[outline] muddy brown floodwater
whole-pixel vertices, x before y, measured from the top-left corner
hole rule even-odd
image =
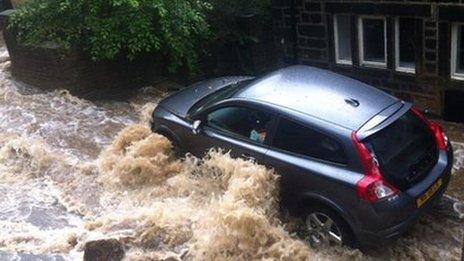
[[[126,101],[108,101],[92,102],[75,97],[64,91],[45,92],[13,82],[10,77],[7,51],[0,49],[0,187],[0,260],[77,260],[82,259],[84,243],[97,239],[115,239],[125,246],[127,260],[161,260],[169,258],[191,260],[242,260],[265,259],[298,260],[326,259],[351,260],[377,259],[460,260],[464,225],[451,204],[441,206],[422,218],[401,238],[391,245],[365,253],[341,248],[312,249],[297,237],[296,224],[282,220],[277,209],[278,176],[270,170],[250,162],[232,158],[220,152],[212,152],[203,159],[188,157],[180,161],[173,156],[170,144],[164,137],[151,133],[148,127],[149,116],[157,101],[166,93],[157,88],[149,87],[139,90]],[[456,152],[456,164],[449,196],[462,201],[462,168],[464,156],[464,137],[452,136]],[[459,125],[446,126],[457,129],[458,134],[463,128]]]

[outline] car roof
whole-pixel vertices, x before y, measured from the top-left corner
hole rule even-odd
[[[353,130],[357,130],[365,123],[374,116],[389,106],[399,101],[398,99],[362,82],[325,70],[308,66],[301,65],[297,65],[281,69],[265,76],[255,81],[234,95],[235,98],[246,99],[251,99],[291,109],[341,126]]]

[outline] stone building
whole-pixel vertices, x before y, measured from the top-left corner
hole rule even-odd
[[[273,15],[278,34],[277,38],[283,47],[283,53],[286,63],[306,64],[328,69],[360,80],[382,89],[398,97],[412,102],[431,113],[445,116],[448,120],[464,121],[464,0],[409,0],[395,1],[381,0],[373,1],[345,0],[275,0],[273,6]]]

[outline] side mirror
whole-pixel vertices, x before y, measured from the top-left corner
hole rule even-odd
[[[201,123],[203,123],[199,120],[195,120],[192,125],[192,130],[193,134],[199,134],[201,131]]]

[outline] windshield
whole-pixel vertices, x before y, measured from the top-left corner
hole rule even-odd
[[[437,151],[433,135],[425,122],[409,111],[396,121],[387,127],[367,139],[367,143],[376,156],[385,178],[401,188],[406,188],[420,181],[421,179],[431,168],[436,163]]]
[[[247,86],[252,80],[251,78],[251,80],[247,80],[243,81],[227,86],[216,91],[200,100],[189,109],[188,114],[191,115],[196,113],[222,100],[227,99],[231,97],[243,88]]]

